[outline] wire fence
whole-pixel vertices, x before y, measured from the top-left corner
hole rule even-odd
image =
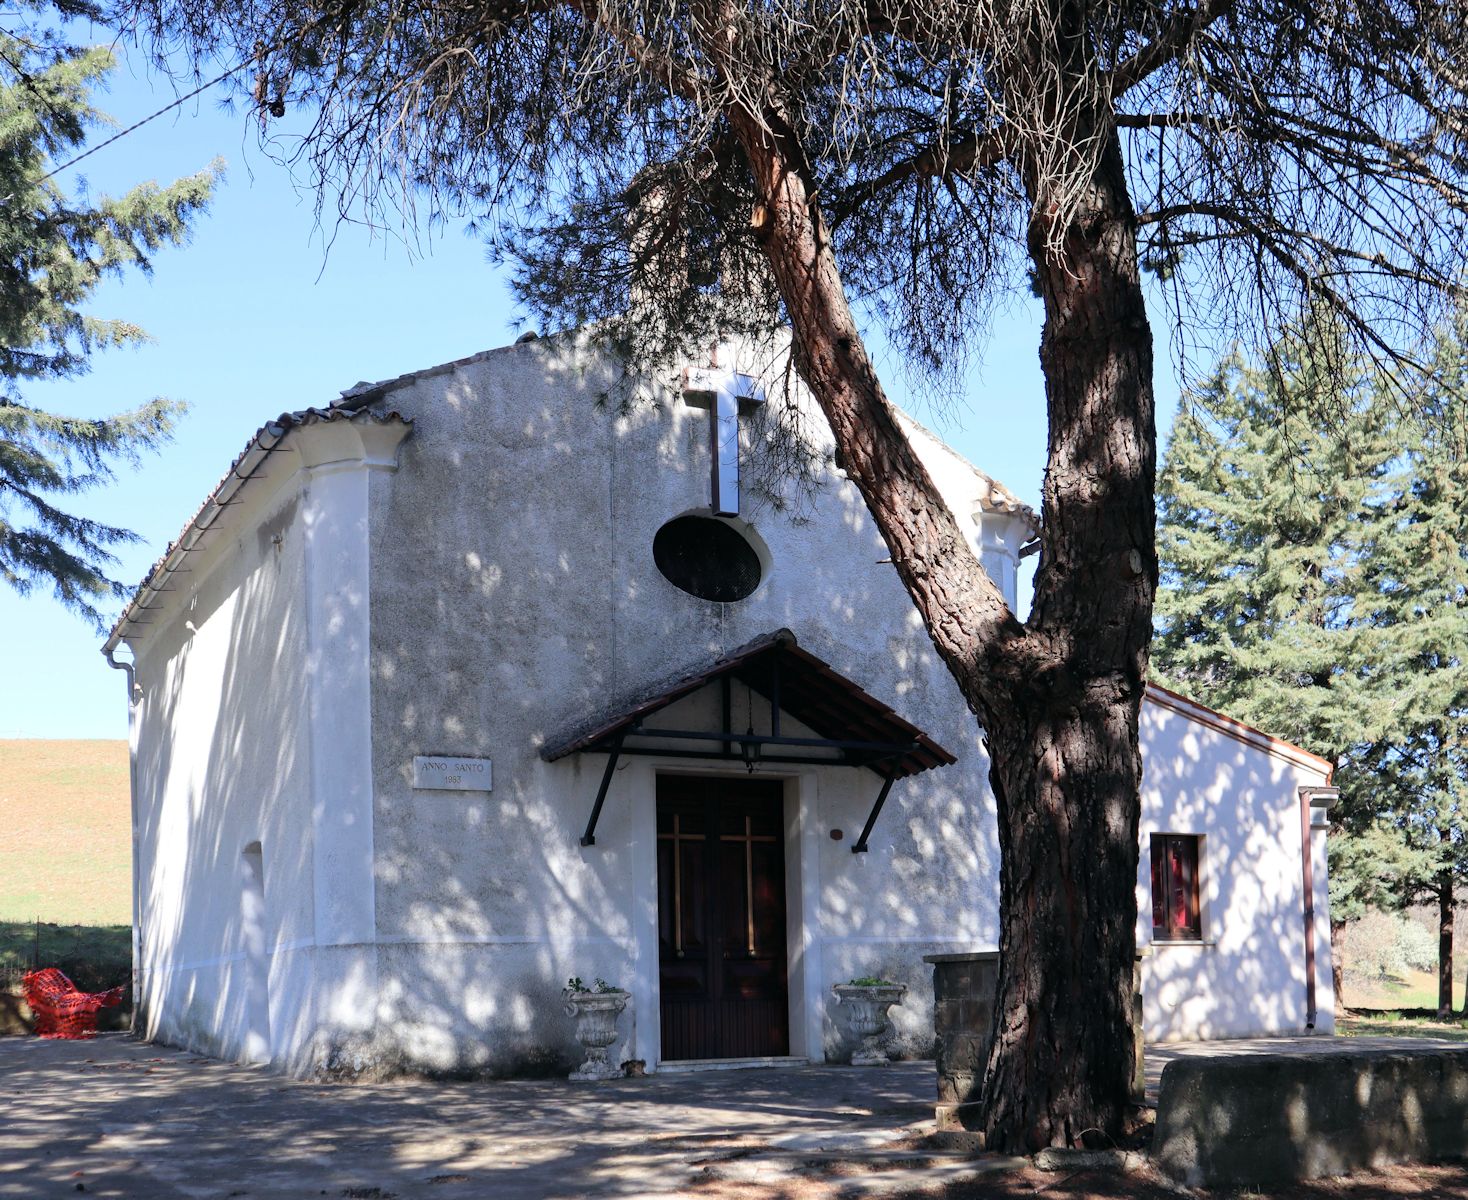
[[[19,989],[22,976],[28,971],[43,967],[59,967],[82,991],[100,991],[129,981],[131,974],[131,932],[128,926],[71,925],[45,921],[39,917],[28,921],[0,921],[0,989],[14,991]]]

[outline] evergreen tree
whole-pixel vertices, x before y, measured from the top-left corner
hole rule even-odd
[[[1429,385],[1398,426],[1398,459],[1367,516],[1361,549],[1362,587],[1357,597],[1358,621],[1371,629],[1371,656],[1365,664],[1375,705],[1371,740],[1352,751],[1351,775],[1369,778],[1379,812],[1393,814],[1398,828],[1425,864],[1407,883],[1417,885],[1406,893],[1435,900],[1439,918],[1439,1013],[1451,1013],[1455,887],[1468,873],[1468,616],[1468,392],[1468,359],[1462,318],[1437,336]]]
[[[122,414],[98,420],[64,416],[24,402],[29,382],[73,378],[88,371],[93,350],[143,343],[148,335],[133,322],[90,315],[83,308],[103,278],[133,268],[149,273],[155,250],[185,241],[189,220],[208,202],[218,167],[164,186],[145,182],[117,198],[69,198],[48,174],[85,144],[88,132],[107,121],[90,103],[90,95],[116,63],[108,48],[74,46],[56,26],[58,18],[94,16],[88,5],[67,2],[48,11],[33,3],[12,7],[0,35],[0,354],[0,577],[22,593],[48,583],[61,603],[100,625],[99,604],[125,590],[106,573],[116,559],[111,548],[136,538],[127,528],[67,512],[65,500],[111,479],[117,461],[130,462],[168,437],[182,405],[158,398]]]
[[[1333,340],[1316,327],[1277,342],[1269,365],[1250,365],[1235,351],[1202,387],[1187,395],[1170,437],[1158,488],[1160,582],[1153,673],[1246,721],[1281,732],[1329,758],[1357,739],[1362,714],[1346,699],[1357,683],[1341,669],[1359,652],[1349,596],[1359,584],[1360,518],[1378,481],[1391,470],[1394,415],[1367,374],[1346,365],[1317,361]]]
[[[1440,908],[1440,1010],[1451,1009],[1453,881],[1468,867],[1463,835],[1468,705],[1464,544],[1468,537],[1468,489],[1465,484],[1461,342],[1452,333],[1439,337],[1429,390],[1405,408],[1388,395],[1384,379],[1363,367],[1315,361],[1335,340],[1315,329],[1277,344],[1270,369],[1249,366],[1235,354],[1190,401],[1173,429],[1159,486],[1160,585],[1152,668],[1159,678],[1337,762],[1344,829],[1331,839],[1333,932],[1365,907],[1432,896]]]

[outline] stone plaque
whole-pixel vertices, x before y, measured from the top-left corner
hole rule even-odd
[[[492,761],[487,759],[440,756],[422,756],[413,758],[413,785],[414,789],[488,792],[492,790]]]

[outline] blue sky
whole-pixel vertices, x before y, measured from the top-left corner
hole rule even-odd
[[[256,128],[243,112],[222,112],[217,89],[97,153],[61,179],[70,191],[82,175],[93,193],[116,193],[146,179],[171,180],[223,157],[229,174],[187,248],[159,253],[151,279],[135,274],[100,288],[91,310],[141,323],[155,340],[141,349],[97,355],[89,376],[29,390],[30,402],[82,416],[102,416],[162,395],[191,403],[175,442],[72,507],[137,530],[143,541],[123,549],[118,578],[139,581],[261,423],[285,410],[327,403],[357,381],[387,378],[512,341],[518,314],[503,277],[487,264],[482,244],[452,229],[409,250],[403,230],[317,227],[313,195],[256,147]],[[127,729],[123,676],[105,666],[95,631],[39,590],[24,598],[0,589],[5,685],[0,691],[0,737],[124,737]],[[1045,453],[1043,390],[1038,364],[1039,305],[1026,300],[999,323],[984,368],[970,379],[949,412],[938,414],[909,398],[894,362],[880,362],[891,395],[978,465],[1032,504],[1037,504]],[[96,104],[126,126],[169,102],[173,86],[124,63]],[[1153,322],[1158,344],[1159,429],[1169,427],[1178,400],[1161,322]]]

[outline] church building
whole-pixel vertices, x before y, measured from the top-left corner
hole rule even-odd
[[[137,591],[105,646],[132,674],[137,1028],[160,1041],[305,1075],[409,1070],[511,1074],[565,1070],[578,1054],[559,996],[569,977],[605,980],[632,993],[612,1060],[642,1059],[650,1071],[744,1062],[841,1061],[852,1048],[831,987],[871,975],[909,985],[893,1016],[895,1052],[923,1056],[933,1045],[931,956],[997,947],[998,841],[981,732],[935,652],[856,490],[825,456],[803,484],[752,477],[774,421],[826,428],[810,398],[750,353],[640,381],[630,404],[621,366],[581,333],[522,342],[350,392],[265,423]],[[1332,1030],[1324,838],[1331,766],[1313,755],[1154,686],[1142,710],[1144,777],[1138,924],[1146,1034],[1152,1040]],[[923,428],[906,422],[914,443],[984,564],[1014,607],[1020,554],[1037,532],[1033,513]]]

